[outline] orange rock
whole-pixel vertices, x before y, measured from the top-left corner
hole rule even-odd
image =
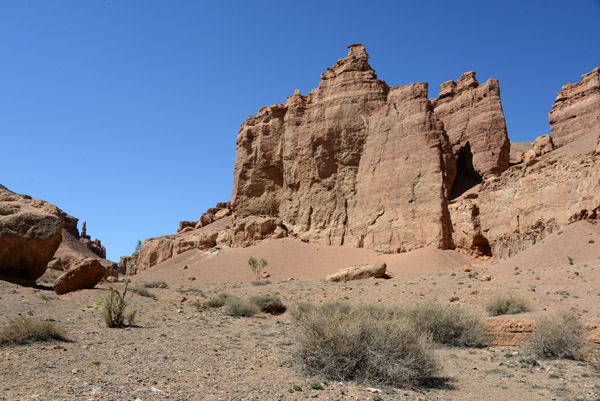
[[[486,323],[486,331],[488,335],[488,344],[495,346],[510,346],[512,347],[522,345],[531,335],[535,327],[535,321],[531,319],[503,316],[488,319]]]

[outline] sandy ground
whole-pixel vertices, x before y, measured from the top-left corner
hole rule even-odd
[[[48,271],[34,289],[0,281],[0,325],[20,315],[53,320],[67,331],[70,342],[54,342],[0,347],[0,400],[296,400],[310,398],[325,400],[372,400],[374,394],[353,382],[328,382],[322,390],[312,390],[309,385],[324,378],[306,376],[292,360],[293,324],[288,312],[280,316],[260,315],[249,318],[228,317],[219,309],[202,310],[194,306],[225,292],[243,297],[259,294],[278,295],[290,309],[300,302],[342,301],[407,306],[432,297],[447,303],[451,297],[458,297],[458,304],[483,315],[484,305],[492,295],[502,292],[513,292],[531,299],[533,311],[520,316],[536,318],[576,307],[593,336],[600,322],[600,227],[580,221],[506,261],[475,260],[455,252],[426,249],[399,255],[379,255],[364,249],[311,245],[291,239],[268,241],[246,249],[223,249],[206,255],[191,250],[134,277],[134,284],[158,280],[168,282],[168,288],[149,290],[157,296],[157,301],[132,293],[130,303],[141,308],[136,327],[112,330],[104,325],[97,304],[103,293],[102,289],[87,290],[60,296],[53,294],[50,284],[56,272]],[[543,360],[538,367],[523,367],[519,360],[526,354],[519,348],[488,347],[481,349],[437,348],[436,354],[442,366],[442,385],[432,388],[408,389],[380,388],[382,400],[600,400],[600,375],[589,363],[561,360]],[[387,262],[391,278],[327,284],[322,278],[326,275],[353,264],[380,261]],[[268,260],[269,284],[258,286],[251,284],[254,277],[247,264],[249,256]],[[291,393],[287,390],[294,385],[300,385],[304,391]],[[470,273],[460,271],[461,266],[470,266]]]

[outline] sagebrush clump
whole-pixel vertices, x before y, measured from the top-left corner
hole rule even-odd
[[[486,341],[484,328],[482,319],[476,315],[459,306],[453,305],[443,305],[437,301],[433,300],[429,300],[421,303],[406,311],[408,318],[419,332],[430,334],[434,342],[441,344],[458,347],[481,347],[485,345]]]
[[[227,299],[225,305],[225,313],[231,316],[242,317],[250,317],[254,315],[260,311],[257,305],[247,300],[235,297],[231,297]]]
[[[124,327],[126,324],[130,326],[134,324],[137,311],[135,308],[128,313],[126,311],[128,304],[125,298],[127,293],[128,282],[126,282],[122,293],[112,288],[107,288],[101,301],[101,312],[107,327]]]
[[[353,380],[367,384],[384,384],[396,386],[409,386],[422,384],[436,375],[439,371],[438,363],[434,356],[430,336],[416,331],[413,326],[401,313],[378,306],[366,307],[356,307],[342,303],[333,303],[320,306],[305,303],[297,307],[292,313],[295,343],[294,359],[307,373],[333,380]]]
[[[500,294],[487,301],[486,310],[489,316],[496,316],[508,314],[517,314],[526,312],[530,310],[530,304],[527,299],[513,294]]]
[[[535,330],[528,342],[526,348],[530,352],[536,357],[550,359],[561,358],[579,360],[583,358],[584,338],[584,327],[575,311],[571,310],[562,313],[557,316],[548,317],[541,319],[537,322]]]
[[[253,296],[250,298],[250,302],[254,303],[261,311],[267,313],[275,315],[284,313],[287,309],[285,305],[281,302],[280,298],[276,296],[264,295],[259,295],[257,296]]]
[[[15,344],[26,344],[36,342],[42,342],[55,340],[60,341],[68,341],[64,330],[51,321],[46,321],[36,320],[26,317],[19,317],[3,325],[0,329],[0,345]]]

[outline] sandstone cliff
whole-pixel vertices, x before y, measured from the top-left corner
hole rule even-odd
[[[575,83],[569,83],[563,86],[556,98],[549,115],[551,134],[554,140],[554,144],[559,147],[573,141],[578,138],[591,132],[595,132],[600,136],[600,67],[599,67],[582,76],[581,82]]]
[[[438,98],[429,100],[427,83],[390,87],[378,78],[369,64],[364,45],[349,45],[349,54],[323,73],[318,87],[305,96],[296,91],[285,103],[264,107],[243,123],[238,134],[232,201],[208,210],[198,221],[182,221],[176,235],[147,239],[142,247],[137,268],[142,270],[191,249],[207,249],[224,246],[245,247],[264,239],[292,236],[314,243],[370,248],[383,253],[404,252],[430,245],[442,249],[455,248],[474,255],[504,257],[517,253],[571,222],[581,219],[597,219],[600,206],[599,140],[595,132],[600,114],[597,85],[598,69],[584,75],[581,83],[564,85],[550,116],[553,138],[545,134],[511,154],[502,107],[498,81],[492,78],[480,86],[473,71],[463,74],[457,82],[449,81],[442,84]]]

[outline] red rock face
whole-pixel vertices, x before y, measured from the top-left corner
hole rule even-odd
[[[347,56],[323,74],[319,87],[306,96],[296,93],[284,104],[268,106],[243,124],[238,135],[232,206],[236,218],[254,215],[280,216],[284,226],[304,239],[324,244],[362,246],[385,252],[401,252],[432,244],[444,249],[451,246],[448,214],[445,198],[453,179],[454,163],[447,137],[427,98],[427,84],[423,83],[391,88],[378,78],[368,63],[368,55],[362,45],[351,45]]]
[[[575,83],[569,83],[563,86],[556,98],[549,115],[551,134],[553,138],[555,146],[560,147],[592,131],[597,131],[600,135],[600,67],[597,67],[589,73],[582,76],[581,82]]]
[[[500,96],[499,84],[497,79],[490,79],[480,86],[475,77],[475,72],[471,71],[463,74],[457,82],[451,81],[441,84],[439,97],[432,101],[435,113],[443,123],[455,156],[460,159],[457,163],[461,164],[461,150],[465,153],[467,145],[472,155],[472,166],[479,177],[496,176],[505,171],[509,165],[510,146]]]

